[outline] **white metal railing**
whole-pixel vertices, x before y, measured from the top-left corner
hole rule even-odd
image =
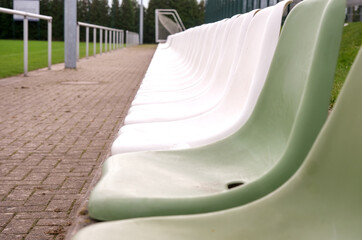
[[[77,29],[77,57],[79,60],[79,54],[80,32],[80,26],[82,26],[86,28],[86,58],[88,58],[89,54],[89,28],[93,28],[93,54],[95,57],[96,53],[97,33],[97,29],[99,29],[99,44],[100,42],[99,50],[100,54],[102,54],[103,48],[103,30],[104,32],[104,36],[105,52],[113,50],[119,48],[123,47],[124,41],[124,30],[111,28],[106,27],[87,23],[82,22],[78,22]]]
[[[126,46],[140,45],[139,44],[139,43],[140,37],[139,39],[139,34],[134,32],[128,31],[126,31]]]
[[[14,10],[0,7],[0,13],[4,13],[8,14],[17,15],[23,16],[23,36],[24,66],[24,76],[27,76],[28,72],[28,19],[29,17],[36,18],[49,21],[48,22],[48,69],[51,69],[51,53],[52,31],[52,17],[43,15],[40,15],[32,13]]]

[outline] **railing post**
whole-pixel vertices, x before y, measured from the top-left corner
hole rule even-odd
[[[93,52],[94,52],[93,56],[96,56],[96,28],[93,28],[93,46],[94,44],[93,48]]]
[[[122,47],[124,47],[125,41],[125,33],[123,29],[122,31]]]
[[[128,35],[128,29],[126,32],[125,39],[126,47],[128,47],[128,41],[129,43],[128,37],[129,33]]]
[[[80,44],[80,27],[78,23],[77,25],[77,42],[76,46],[77,56],[77,60],[79,60],[80,56],[80,50],[79,52]]]
[[[86,27],[86,58],[88,58],[89,48],[89,27]]]
[[[113,31],[113,49],[115,49],[115,31]]]
[[[144,19],[143,14],[143,0],[141,0],[140,5],[140,12],[139,27],[139,40],[140,44],[143,44],[143,17]]]
[[[27,76],[28,72],[28,20],[27,16],[24,16],[23,23],[23,48],[24,54],[23,52],[24,62],[24,76]]]
[[[77,38],[76,40],[77,15],[77,1],[71,0],[64,0],[64,52],[64,56],[65,68],[75,69],[76,67],[77,57],[76,46]]]
[[[100,55],[102,55],[102,49],[103,51],[102,46],[102,37],[103,29],[101,28],[99,29],[100,33]]]
[[[105,53],[107,53],[107,51],[108,49],[107,50],[108,44],[108,39],[107,41],[108,32],[109,31],[105,30]]]
[[[52,20],[48,20],[48,67],[49,71],[51,69],[52,57]]]
[[[111,44],[112,32],[113,31],[109,30],[109,51],[113,50],[112,49],[111,46],[112,48]]]
[[[119,33],[117,29],[115,32],[116,39],[115,43],[116,45],[116,49],[120,48],[119,47],[118,37],[118,33]]]

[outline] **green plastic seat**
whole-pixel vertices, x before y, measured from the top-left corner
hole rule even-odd
[[[105,161],[102,177],[91,194],[88,205],[90,217],[101,220],[113,220],[139,217],[201,213],[226,209],[246,204],[262,197],[275,190],[291,177],[300,166],[309,151],[327,116],[331,88],[333,80],[344,19],[344,6],[342,0],[305,0],[295,7],[290,13],[283,27],[266,82],[252,115],[242,128],[233,135],[214,144],[194,149],[174,151],[146,152],[114,155]]]
[[[188,216],[159,217],[102,223],[85,228],[78,233],[74,240],[116,239],[181,240],[217,239],[221,240],[292,240],[360,240],[362,236],[362,137],[362,111],[361,107],[362,97],[362,48],[356,59],[338,99],[334,109],[314,144],[309,154],[301,167],[292,178],[276,191],[258,201],[240,207],[208,214],[203,214]]]

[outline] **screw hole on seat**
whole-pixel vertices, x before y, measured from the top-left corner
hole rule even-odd
[[[245,183],[241,181],[233,181],[235,182],[231,182],[227,184],[227,188],[230,189],[241,186]]]

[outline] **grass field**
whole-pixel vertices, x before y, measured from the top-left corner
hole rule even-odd
[[[19,40],[0,40],[0,78],[16,75],[23,73],[23,41]],[[48,61],[47,45],[47,41],[29,41],[28,69],[29,71],[41,68],[47,67]],[[64,42],[60,42],[54,41],[52,44],[52,64],[64,62]],[[85,47],[86,47],[85,42],[80,42],[80,58],[85,57],[86,53]],[[89,43],[89,55],[92,56],[93,54],[93,43]],[[99,42],[96,49],[97,53],[99,53]],[[103,45],[103,52],[104,50],[104,43]]]
[[[335,77],[330,104],[330,108],[332,108],[355,57],[362,43],[362,22],[350,23],[344,28]],[[23,42],[19,40],[0,40],[0,78],[20,74],[23,72]],[[29,71],[40,68],[43,68],[47,66],[47,41],[29,41]],[[52,42],[52,64],[64,62],[64,42]],[[85,57],[85,42],[80,42],[80,58]],[[93,43],[89,43],[89,56],[93,55]],[[99,53],[99,44],[97,44],[96,52]]]
[[[341,45],[339,53],[338,61],[335,76],[330,105],[330,108],[332,108],[336,100],[347,75],[354,60],[362,43],[362,22],[358,22],[354,23],[350,23],[346,26],[344,28]]]

